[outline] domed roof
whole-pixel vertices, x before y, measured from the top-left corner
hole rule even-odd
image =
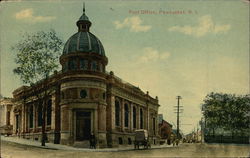
[[[91,22],[85,13],[85,4],[83,4],[83,11],[82,15],[76,23],[76,24],[78,27],[78,32],[71,36],[68,40],[64,46],[63,53],[63,55],[71,53],[96,53],[100,55],[105,56],[105,52],[102,44],[98,38],[93,34],[89,32],[89,28],[91,27]]]
[[[66,54],[78,52],[81,53],[88,53],[86,52],[96,53],[100,55],[105,56],[105,52],[102,44],[100,40],[93,34],[87,31],[83,32],[84,31],[79,31],[70,37],[66,43],[63,50],[63,55]]]
[[[84,21],[89,21],[89,19],[85,14],[85,12],[79,19],[80,22],[81,20]]]

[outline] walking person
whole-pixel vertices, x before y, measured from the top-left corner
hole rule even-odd
[[[90,136],[90,148],[93,149],[91,148],[96,149],[96,139],[94,133],[92,132]]]

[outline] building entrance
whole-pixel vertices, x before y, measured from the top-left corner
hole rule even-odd
[[[91,112],[79,111],[80,112],[76,112],[76,140],[81,141],[85,140],[89,140],[90,136],[91,128]]]

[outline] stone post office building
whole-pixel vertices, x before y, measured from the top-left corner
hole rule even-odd
[[[91,133],[95,134],[97,141],[97,147],[115,147],[119,145],[126,145],[133,144],[134,136],[134,130],[139,129],[148,129],[151,143],[153,144],[158,142],[158,125],[157,118],[159,105],[157,97],[151,97],[148,92],[144,93],[139,88],[127,83],[115,76],[113,72],[106,73],[106,67],[108,63],[108,59],[105,54],[104,48],[101,42],[95,35],[90,32],[91,22],[85,14],[85,8],[82,15],[76,23],[78,28],[78,32],[71,36],[66,43],[59,61],[62,66],[62,71],[56,72],[46,80],[42,80],[31,87],[27,86],[23,86],[17,89],[13,93],[13,99],[11,99],[12,106],[4,109],[7,109],[5,115],[6,121],[12,128],[12,136],[18,136],[24,138],[37,140],[41,140],[42,120],[42,100],[46,99],[46,119],[45,117],[47,140],[50,142],[65,144],[75,146],[88,147],[89,139]],[[42,98],[38,97],[46,91],[48,97]]]

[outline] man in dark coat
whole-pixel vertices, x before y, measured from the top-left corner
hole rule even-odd
[[[92,148],[96,149],[96,139],[94,133],[91,133],[90,138],[90,148]]]

